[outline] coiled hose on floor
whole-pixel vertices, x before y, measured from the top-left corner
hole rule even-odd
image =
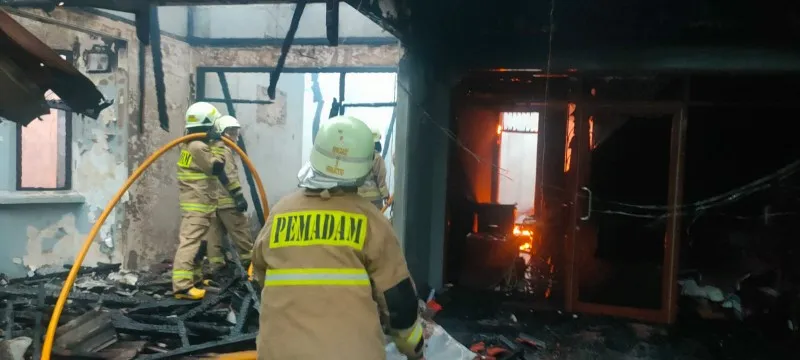
[[[207,134],[190,134],[174,140],[163,146],[145,160],[132,174],[105,207],[99,218],[94,224],[84,242],[64,283],[54,308],[43,343],[41,360],[50,360],[56,331],[60,317],[82,264],[97,234],[112,210],[130,187],[142,174],[154,162],[170,149],[186,141],[202,139]],[[259,197],[265,209],[264,214],[265,222],[269,209],[263,184],[253,164],[241,148],[228,138],[222,137],[223,141],[231,148],[239,154],[244,164],[252,173],[259,192]]]

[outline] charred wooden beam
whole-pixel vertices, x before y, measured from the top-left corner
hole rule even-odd
[[[220,341],[214,341],[202,344],[194,345],[188,347],[182,348],[167,352],[158,354],[146,355],[139,358],[142,360],[152,360],[177,358],[181,356],[190,355],[199,353],[212,351],[217,352],[221,352],[240,349],[244,347],[252,347],[258,335],[257,333],[250,333],[246,334],[232,336]]]
[[[69,297],[69,300],[85,302],[98,302],[102,300],[105,304],[112,304],[126,307],[135,306],[154,301],[151,299],[144,300],[140,299],[124,297],[115,295],[100,295],[92,293],[76,293],[72,292]],[[18,297],[33,298],[38,297],[38,291],[34,290],[8,287],[0,289],[0,298],[14,298]],[[47,290],[45,296],[49,299],[55,299],[59,296],[59,292]]]
[[[267,90],[267,93],[270,99],[274,100],[276,95],[276,87],[281,73],[285,65],[286,58],[293,42],[305,7],[308,2],[307,0],[298,0],[295,8],[291,22],[282,46],[280,55],[276,66],[270,76],[270,83]]]
[[[338,46],[339,42],[339,6],[340,8],[339,0],[326,0],[326,34],[329,45],[334,46]]]

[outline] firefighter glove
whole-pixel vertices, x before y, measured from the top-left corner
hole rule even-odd
[[[234,199],[237,211],[242,212],[246,212],[248,208],[248,204],[244,196],[241,192],[240,192],[235,195],[234,194]]]

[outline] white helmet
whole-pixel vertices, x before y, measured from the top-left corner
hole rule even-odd
[[[214,124],[216,132],[222,135],[226,129],[230,128],[241,128],[240,124],[237,119],[229,115],[225,115],[220,117],[216,120]]]
[[[378,142],[380,141],[382,136],[380,130],[374,127],[371,128],[371,129],[373,137],[373,142]]]
[[[351,116],[336,116],[325,121],[321,126],[314,141],[314,145],[310,158],[311,167],[316,171],[336,179],[351,181],[358,181],[369,174],[373,166],[374,152],[373,137],[372,132],[368,126],[360,120]]]
[[[185,122],[186,120],[185,128],[188,129],[202,127],[209,127],[213,126],[215,121],[221,116],[220,112],[212,105],[206,102],[198,102],[191,105],[187,110],[185,116]]]

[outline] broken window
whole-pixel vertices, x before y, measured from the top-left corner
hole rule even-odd
[[[71,159],[71,149],[68,145],[71,134],[71,127],[72,113],[63,110],[51,109],[50,113],[39,117],[24,127],[18,125],[17,136],[17,190],[63,190],[70,189]],[[45,100],[60,100],[59,96],[49,89],[45,94]],[[68,60],[66,55],[61,55],[64,59]]]
[[[505,112],[501,114],[500,158],[499,162],[500,166],[498,197],[499,204],[517,204],[517,208],[520,214],[532,214],[534,208],[537,167],[539,112]]]

